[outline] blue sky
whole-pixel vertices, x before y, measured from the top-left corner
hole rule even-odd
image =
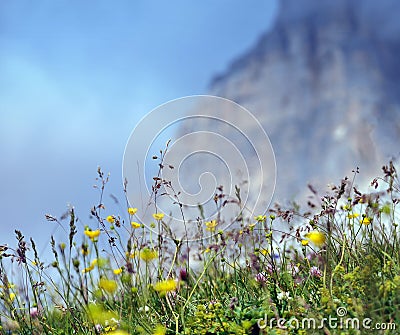
[[[68,204],[74,205],[82,222],[88,221],[90,207],[96,203],[98,197],[93,188],[97,165],[112,174],[109,192],[121,197],[122,183],[121,170],[124,147],[133,128],[144,115],[161,103],[187,95],[207,93],[207,87],[213,76],[225,70],[230,62],[255,44],[259,36],[271,26],[277,10],[277,0],[256,0],[248,1],[229,0],[177,1],[116,1],[65,1],[44,0],[40,2],[7,0],[0,2],[0,161],[1,193],[0,197],[1,223],[1,243],[13,244],[13,231],[17,228],[38,240],[40,245],[46,244],[55,227],[44,221],[44,213],[50,213],[59,216],[66,210]]]

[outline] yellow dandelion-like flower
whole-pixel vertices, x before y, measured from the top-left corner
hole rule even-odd
[[[89,237],[92,241],[100,235],[100,230],[98,229],[93,231],[91,230],[86,230],[85,229],[84,234]]]
[[[16,296],[16,294],[12,292],[9,294],[9,297],[11,302],[15,300]]]
[[[366,217],[365,216],[361,222],[361,223],[365,225],[369,225],[371,222],[370,218]]]
[[[160,281],[153,285],[155,291],[159,292],[162,295],[164,295],[169,292],[176,290],[177,286],[177,282],[173,279],[167,279],[169,280]]]
[[[266,222],[266,215],[259,215],[253,218],[255,219],[255,220],[260,223],[265,222]]]
[[[207,253],[211,251],[211,249],[210,248],[206,248],[204,251],[204,253]]]
[[[142,260],[146,262],[149,262],[153,260],[158,257],[158,255],[157,251],[149,249],[150,248],[145,248],[140,251],[139,255]]]
[[[302,246],[306,246],[310,243],[309,242],[308,240],[304,240],[304,238],[301,242]]]
[[[114,269],[113,272],[115,275],[118,275],[122,273],[123,271],[123,269],[121,268],[116,268],[118,269]]]
[[[358,213],[351,213],[353,214],[348,214],[348,218],[351,219],[357,218],[359,215]]]
[[[153,335],[164,335],[166,334],[166,330],[165,326],[161,325],[157,325],[154,330]]]
[[[104,278],[100,278],[99,285],[100,288],[107,292],[112,294],[113,293],[116,291],[118,286],[116,281],[107,279],[103,277]]]
[[[318,247],[322,247],[325,243],[326,242],[326,238],[324,234],[322,232],[316,231],[312,231],[306,234],[305,233],[305,237],[316,246]]]
[[[84,273],[86,273],[92,271],[95,267],[97,265],[98,261],[97,259],[93,259],[89,267],[86,268],[81,271]]]
[[[107,216],[106,220],[110,223],[111,223],[111,224],[115,222],[115,220],[114,216],[108,215],[110,216]]]
[[[270,253],[269,252],[267,249],[261,249],[260,251],[263,256],[265,256]]]
[[[216,231],[215,230],[215,228],[218,224],[219,223],[215,220],[211,220],[213,221],[209,221],[205,222],[206,228],[207,226],[206,230],[212,232]]]
[[[128,213],[131,215],[137,214],[135,213],[139,210],[136,208],[128,208]]]
[[[141,224],[137,222],[132,221],[131,224],[132,228],[137,229],[141,227]]]
[[[153,216],[154,219],[158,221],[163,219],[164,218],[164,214],[162,213],[154,213]]]
[[[116,331],[109,332],[106,334],[111,335],[129,335],[129,333],[123,330],[114,330]]]

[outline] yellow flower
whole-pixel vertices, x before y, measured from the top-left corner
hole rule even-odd
[[[118,275],[122,273],[123,269],[121,268],[117,268],[119,269],[114,269],[113,271],[115,275]]]
[[[310,241],[316,246],[318,247],[322,247],[325,243],[326,242],[326,238],[324,234],[322,232],[316,231],[312,231],[304,235]]]
[[[362,224],[367,225],[371,223],[370,218],[366,217],[365,216],[361,222]]]
[[[9,297],[11,302],[15,300],[16,296],[16,294],[12,292],[9,294]]]
[[[166,330],[165,326],[161,325],[157,325],[154,330],[153,335],[164,335],[166,334]]]
[[[205,222],[206,228],[207,226],[206,230],[209,231],[213,232],[215,231],[215,227],[219,224],[218,223],[216,220],[212,220],[212,221]]]
[[[98,229],[94,231],[90,230],[86,230],[85,229],[84,234],[89,237],[92,241],[100,235],[100,230]]]
[[[115,221],[115,220],[114,216],[108,215],[110,216],[107,216],[106,220],[110,223],[114,223]]]
[[[132,228],[136,229],[142,227],[140,226],[142,225],[137,222],[132,221],[131,224]]]
[[[100,278],[99,285],[99,287],[107,292],[112,294],[113,293],[117,290],[117,285],[116,281],[107,279],[103,277],[104,278]]]
[[[139,210],[136,208],[128,208],[128,213],[131,215],[137,214],[135,213]]]
[[[309,241],[307,240],[302,240],[301,242],[302,246],[307,246],[309,243]]]
[[[256,221],[262,223],[260,222],[265,222],[266,220],[266,215],[259,215],[253,218],[256,220]]]
[[[121,330],[116,330],[114,331],[106,333],[109,335],[129,335],[129,333],[125,331]]]
[[[158,257],[157,251],[153,250],[150,249],[146,247],[140,251],[140,257],[143,261],[147,262],[151,261],[156,258]]]
[[[348,218],[351,219],[357,218],[359,215],[358,213],[354,213],[352,214],[348,214]]]
[[[84,273],[85,273],[89,272],[93,270],[97,264],[98,260],[97,259],[93,259],[89,267],[86,268],[81,271]]]
[[[169,279],[167,280],[161,281],[153,285],[155,291],[159,292],[162,295],[164,295],[169,292],[176,290],[177,286],[177,282],[173,279]]]
[[[157,220],[162,220],[164,218],[164,214],[162,213],[154,213],[153,216],[154,219]]]
[[[263,256],[267,255],[268,253],[269,255],[269,251],[266,249],[261,249],[260,251]]]
[[[116,330],[114,331],[113,331],[109,333],[106,334],[110,335],[129,335],[129,333],[125,331],[121,330]]]

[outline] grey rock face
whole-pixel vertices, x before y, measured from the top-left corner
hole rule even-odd
[[[210,89],[212,94],[232,99],[250,110],[263,125],[270,137],[277,159],[278,179],[275,196],[276,200],[286,199],[301,195],[309,181],[323,189],[328,182],[336,183],[358,166],[365,181],[380,173],[380,167],[399,153],[400,123],[400,28],[398,17],[400,10],[400,2],[393,0],[378,1],[344,0],[335,1],[315,0],[283,0],[275,26],[261,38],[256,46],[246,54],[234,61],[226,73],[215,78]],[[244,120],[236,120],[240,125]]]

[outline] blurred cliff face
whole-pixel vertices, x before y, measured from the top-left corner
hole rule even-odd
[[[398,61],[400,54],[400,24],[396,17],[400,12],[400,3],[395,0],[375,1],[360,1],[343,0],[335,1],[307,0],[303,1],[283,0],[275,26],[261,38],[256,46],[246,54],[234,61],[227,72],[215,78],[212,83],[210,93],[231,99],[249,109],[260,121],[269,135],[276,155],[278,176],[275,201],[300,196],[309,181],[322,189],[330,182],[338,183],[344,175],[351,175],[352,170],[359,166],[362,178],[357,181],[367,181],[380,172],[380,167],[399,153],[400,135],[400,65]],[[246,129],[246,119],[238,119],[237,124]]]

